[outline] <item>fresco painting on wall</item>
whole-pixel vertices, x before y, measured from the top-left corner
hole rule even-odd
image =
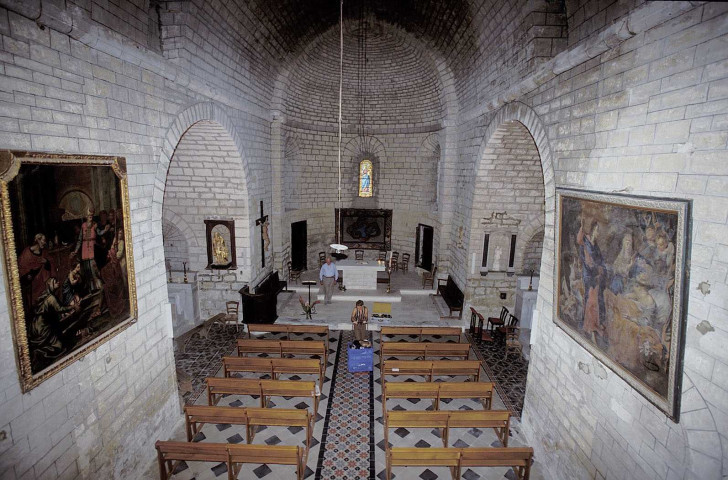
[[[14,339],[23,390],[28,391],[127,327],[137,318],[137,310],[125,162],[124,158],[80,155],[74,156],[27,152],[1,151],[0,156],[0,192],[5,272],[10,294]]]
[[[679,420],[679,398],[686,305],[687,265],[690,202],[685,200],[651,198],[598,193],[558,188],[556,239],[557,244],[555,322],[582,346],[604,363],[675,421]]]

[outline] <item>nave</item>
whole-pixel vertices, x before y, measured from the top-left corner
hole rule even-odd
[[[370,332],[373,342],[373,372],[352,373],[348,371],[348,343],[354,339],[351,331],[330,330],[328,356],[317,412],[313,412],[313,400],[296,397],[268,397],[267,409],[302,409],[311,411],[314,424],[310,450],[304,456],[303,478],[386,478],[387,462],[382,405],[382,383],[379,354],[380,348],[380,332]],[[485,384],[495,380],[490,411],[507,411],[511,414],[508,447],[516,447],[524,444],[518,428],[525,387],[526,361],[512,354],[500,361],[504,346],[496,334],[495,342],[472,343],[468,352],[469,361],[477,359],[481,366],[479,382]],[[178,355],[178,364],[195,356],[197,365],[207,366],[192,382],[197,390],[184,396],[188,405],[208,405],[204,379],[223,360],[210,358],[208,363],[201,357],[217,355],[219,348],[199,349],[205,343],[223,345],[226,337],[229,353],[236,351],[236,337],[247,339],[248,334],[228,329],[214,329],[209,339],[195,338],[188,348],[189,353]],[[483,411],[484,404],[477,398],[442,399],[437,402],[423,398],[388,398],[385,403],[388,412],[474,412]],[[435,428],[413,428],[397,427],[389,430],[389,443],[393,448],[414,447],[426,451],[442,446],[442,430]],[[258,428],[252,444],[273,446],[282,445],[306,446],[306,429],[298,426],[268,426]],[[454,428],[448,434],[448,448],[493,447],[503,446],[493,428]],[[192,441],[206,443],[243,444],[247,439],[245,426],[206,424]],[[223,462],[181,462],[175,469],[174,479],[202,479],[225,478],[229,467]],[[295,478],[295,469],[292,465],[244,464],[235,478]],[[455,343],[472,341],[472,336],[410,335],[392,335],[385,332],[383,339],[388,345],[392,343]],[[444,466],[414,466],[406,468],[393,466],[390,478],[451,478],[451,472]],[[455,385],[470,379],[462,375],[434,376],[431,383],[420,375],[398,375],[386,378],[387,383],[430,384],[445,383]],[[508,467],[468,467],[461,470],[462,478],[520,478]],[[220,399],[218,405],[242,408],[261,406],[259,397],[252,395],[228,395]],[[318,342],[325,337],[320,334],[290,334],[291,340]],[[294,375],[280,377],[301,382],[317,381],[316,375]],[[267,333],[256,338],[263,340],[284,339],[286,333]],[[530,471],[530,478],[540,478],[537,458]],[[260,373],[232,374],[244,378],[260,378]],[[387,355],[384,362],[399,361],[400,356]],[[262,352],[257,357],[272,358],[278,355]],[[225,375],[221,367],[213,374],[219,377]],[[180,432],[173,440],[184,440],[185,434]],[[462,360],[447,360],[449,366]]]

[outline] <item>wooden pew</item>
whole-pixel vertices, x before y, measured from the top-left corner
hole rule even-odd
[[[286,333],[286,340],[290,340],[291,334],[300,334],[309,333],[321,335],[321,334],[325,335],[325,341],[327,352],[329,347],[329,339],[330,333],[328,325],[310,325],[288,324],[247,324],[248,330],[248,338],[250,339],[253,333]]]
[[[385,449],[389,449],[388,434],[390,428],[437,428],[441,430],[441,438],[443,442],[443,447],[448,447],[450,429],[456,428],[492,428],[503,445],[507,447],[510,422],[510,411],[503,411],[387,411],[385,415],[384,431]]]
[[[246,430],[248,443],[252,443],[258,426],[280,426],[291,427],[295,426],[305,428],[306,432],[306,445],[305,456],[307,456],[310,449],[314,418],[307,410],[289,409],[270,409],[246,408],[248,422]]]
[[[386,453],[386,480],[391,480],[391,469],[395,466],[412,466],[435,467],[442,466],[449,467],[454,479],[460,479],[459,463],[460,459],[460,451],[456,448],[408,448],[391,448]]]
[[[185,419],[187,438],[190,443],[205,423],[220,424],[244,425],[246,429],[246,443],[250,444],[253,440],[258,426],[296,426],[306,428],[306,455],[310,447],[312,432],[312,415],[307,410],[289,409],[276,409],[249,407],[200,406],[185,406]]]
[[[237,346],[238,356],[245,356],[249,353],[254,353],[258,354],[262,353],[279,355],[282,359],[285,355],[296,355],[319,356],[324,366],[328,365],[327,364],[328,349],[323,341],[287,340],[255,339],[237,339]]]
[[[263,464],[294,465],[296,468],[296,474],[297,480],[302,480],[304,475],[305,465],[302,448],[297,446],[263,445],[250,445],[228,444],[229,462],[229,470],[232,474],[232,478],[237,478],[243,464],[247,463],[258,464]]]
[[[270,375],[272,379],[277,379],[280,374],[294,374],[299,375],[303,374],[318,375],[319,379],[319,388],[323,389],[324,373],[324,368],[320,361],[316,359],[267,358],[227,357],[223,357],[223,369],[225,378],[230,378],[232,373],[266,373]]]
[[[177,464],[181,461],[188,461],[226,463],[228,468],[228,480],[234,480],[228,452],[228,444],[218,443],[196,443],[172,441],[157,441],[155,445],[157,452],[158,462],[161,480],[168,480],[172,475]]]
[[[260,408],[266,408],[268,404],[268,399],[273,396],[296,397],[304,397],[313,399],[313,410],[314,414],[318,411],[319,395],[316,391],[316,385],[314,381],[273,380],[261,379],[207,377],[206,381],[207,385],[208,405],[212,406],[217,404],[223,395],[260,395]]]
[[[471,411],[465,411],[458,410],[454,411],[449,411],[449,416],[444,439],[444,447],[448,446],[449,433],[452,428],[478,428],[482,429],[489,428],[493,429],[504,447],[508,447],[508,443],[511,413],[507,410]]]
[[[517,479],[520,480],[529,480],[530,474],[530,467],[532,462],[533,450],[531,447],[504,447],[500,448],[465,448],[461,449],[460,465],[459,468],[480,467],[507,466],[512,467]]]
[[[441,382],[435,407],[439,411],[441,399],[461,399],[474,398],[479,399],[485,410],[490,410],[492,406],[493,391],[495,386],[494,382]]]
[[[490,410],[494,386],[493,382],[389,382],[382,385],[382,409],[386,412],[386,400],[396,398],[407,398],[430,399],[434,400],[434,410],[440,410],[440,399],[457,399],[468,398],[479,399],[485,410]]]
[[[391,480],[391,468],[395,466],[450,467],[454,479],[459,479],[463,468],[474,467],[512,467],[518,480],[529,480],[530,474],[530,466],[533,455],[533,449],[529,447],[477,448],[408,448],[391,448],[387,453],[386,479]]]
[[[479,382],[481,365],[479,360],[436,360],[432,361],[404,360],[385,360],[381,369],[382,384],[386,381],[386,376],[407,375],[417,375],[426,377],[428,381],[432,381],[435,376],[449,375],[464,376],[472,377],[474,382]]]
[[[428,343],[420,342],[416,343],[398,342],[382,342],[380,345],[379,358],[380,356],[380,369],[381,369],[385,358],[393,356],[396,357],[422,357],[426,361],[428,356],[437,358],[446,357],[457,357],[466,360],[469,358],[470,350],[470,343],[464,343],[453,344],[445,343]]]
[[[208,423],[217,424],[247,425],[247,416],[245,408],[208,406],[199,406],[189,405],[184,407],[186,432],[188,442],[192,442],[195,435],[199,433],[204,424]]]
[[[418,335],[418,342],[422,342],[422,337],[438,335],[443,336],[457,336],[459,344],[462,340],[462,329],[458,327],[400,327],[382,326],[380,330],[380,342],[383,342],[384,335]]]

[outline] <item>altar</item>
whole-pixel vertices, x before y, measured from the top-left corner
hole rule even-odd
[[[351,259],[346,259],[335,263],[337,270],[342,271],[344,284],[347,289],[360,290],[377,290],[377,272],[381,271],[385,271],[385,264],[379,264],[376,260],[364,261],[359,261]]]

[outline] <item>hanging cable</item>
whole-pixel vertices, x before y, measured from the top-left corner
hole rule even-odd
[[[340,222],[342,204],[341,191],[341,154],[342,132],[342,114],[343,80],[343,0],[340,0],[340,62],[339,97],[338,122],[338,213],[337,222],[335,229],[335,232],[340,224]],[[336,238],[338,244],[344,238]]]

